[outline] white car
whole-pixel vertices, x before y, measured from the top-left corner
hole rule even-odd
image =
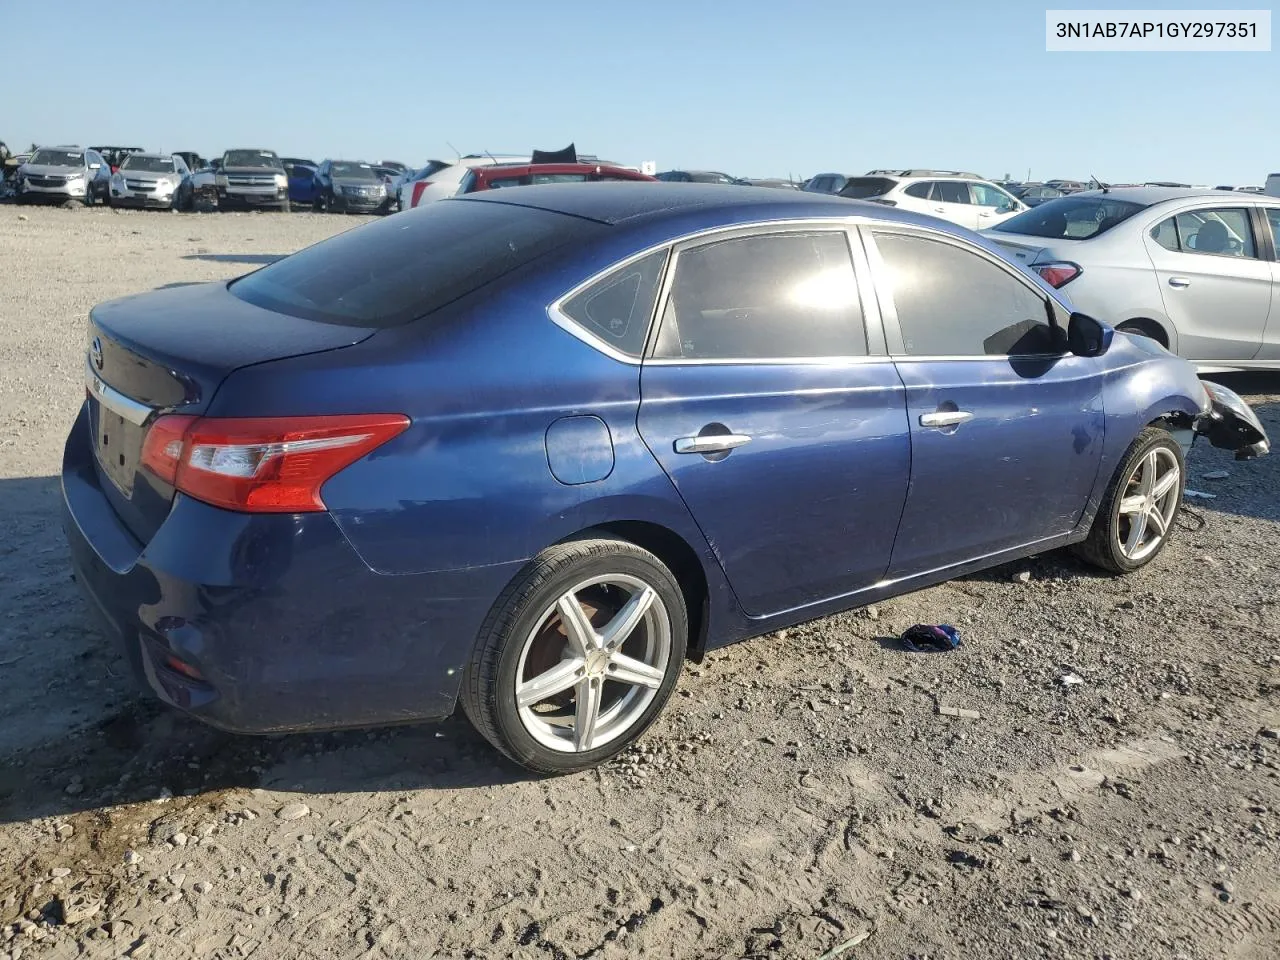
[[[848,178],[838,194],[843,197],[873,201],[940,218],[974,230],[989,228],[1027,209],[1026,205],[999,186],[976,175],[951,171],[914,170],[875,170],[864,176]]]
[[[511,163],[530,163],[530,155],[466,155],[452,165],[442,165],[440,161],[432,161],[420,171],[420,175],[405,181],[399,186],[398,199],[399,209],[403,211],[427,203],[456,196],[466,174],[471,168]]]

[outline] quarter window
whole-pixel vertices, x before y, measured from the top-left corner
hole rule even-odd
[[[638,357],[642,352],[647,331],[657,298],[663,269],[668,254],[664,249],[615,270],[566,301],[560,311],[581,327],[621,352]]]
[[[1166,249],[1175,252],[1180,249],[1176,224],[1174,218],[1170,217],[1162,221],[1150,231],[1151,237],[1157,244]]]
[[[1247,209],[1240,208],[1222,209],[1196,210],[1176,215],[1175,219],[1179,241],[1182,252],[1245,258],[1257,258]]]
[[[964,357],[1059,353],[1055,331],[1048,323],[1047,297],[989,260],[952,244],[909,235],[875,232],[875,243],[888,272],[904,349],[907,355]]]
[[[759,359],[861,356],[867,353],[861,306],[847,239],[843,232],[773,234],[720,241],[680,252],[655,349],[657,357],[692,359]]]
[[[915,198],[928,200],[932,183],[927,181],[922,181],[914,183],[905,188],[904,193]]]

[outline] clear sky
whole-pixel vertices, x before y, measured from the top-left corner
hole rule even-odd
[[[1035,179],[1097,177],[1115,182],[1156,179],[1208,184],[1259,184],[1280,166],[1280,64],[1277,53],[1045,53],[1045,3],[886,2],[653,0],[639,3],[540,3],[536,0],[170,0],[0,0],[0,136],[15,150],[39,143],[115,144],[216,154],[229,147],[261,147],[308,158],[397,159],[412,165],[469,152],[553,149],[575,140],[580,150],[631,164],[721,169],[738,176],[811,175],[820,171],[863,172],[873,167],[926,166]]]

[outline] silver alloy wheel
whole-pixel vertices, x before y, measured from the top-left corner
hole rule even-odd
[[[546,609],[524,641],[516,671],[514,695],[520,719],[527,732],[541,745],[562,752],[586,752],[624,736],[643,716],[667,675],[671,651],[670,615],[656,590],[638,577],[617,573],[586,579],[563,593]]]
[[[1126,482],[1119,508],[1118,541],[1121,554],[1132,562],[1140,562],[1158,549],[1172,523],[1179,500],[1180,468],[1175,453],[1164,447],[1156,447],[1143,456],[1134,467]]]

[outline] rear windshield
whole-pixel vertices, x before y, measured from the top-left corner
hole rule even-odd
[[[844,187],[839,191],[839,196],[856,199],[865,199],[882,196],[889,192],[897,185],[897,181],[891,179],[879,177],[857,177],[847,180]]]
[[[1053,239],[1085,239],[1098,236],[1144,209],[1144,205],[1116,199],[1106,195],[1091,196],[1066,196],[1051,200],[1006,220],[991,229],[995,231]]]
[[[413,180],[424,180],[432,176],[436,173],[450,166],[451,164],[436,160],[431,160],[422,168],[413,174]]]
[[[277,156],[271,151],[248,150],[232,150],[226,152],[223,157],[223,166],[230,168],[258,168],[283,169],[281,162]]]
[[[120,165],[120,169],[144,172],[171,173],[175,171],[175,166],[172,158],[149,157],[136,154],[131,154],[123,159]]]
[[[534,208],[468,200],[446,200],[344,233],[275,262],[232,283],[229,290],[242,300],[273,311],[321,322],[377,328],[398,326],[417,319],[554,250],[608,229],[599,223]]]

